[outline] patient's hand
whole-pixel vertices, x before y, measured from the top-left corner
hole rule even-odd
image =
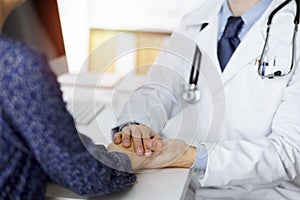
[[[112,143],[108,147],[108,151],[115,151],[125,153],[129,156],[132,166],[134,170],[143,169],[163,168],[166,167],[177,167],[186,168],[190,167],[193,163],[195,159],[196,155],[196,149],[193,147],[189,147],[183,140],[175,139],[170,139],[162,143],[162,149],[159,155],[154,155],[154,154],[150,157],[140,156],[136,155],[133,147],[127,148],[123,147],[121,144],[117,145]]]
[[[133,145],[132,145],[129,147],[125,147],[120,143],[121,144],[117,144],[111,143],[110,145],[109,143],[108,150],[110,152],[119,152],[127,154],[131,162],[131,163],[133,170],[137,170],[143,168],[148,161],[149,163],[149,157],[141,156],[139,156],[135,153]]]

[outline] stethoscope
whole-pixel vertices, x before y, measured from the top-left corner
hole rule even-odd
[[[258,68],[257,73],[262,78],[266,78],[271,79],[277,77],[282,77],[290,74],[294,66],[295,49],[296,45],[295,46],[296,40],[296,34],[298,30],[299,18],[299,0],[295,0],[296,4],[296,15],[294,19],[294,31],[292,41],[292,48],[291,65],[288,72],[283,73],[280,69],[272,73],[268,74],[265,73],[265,67],[269,63],[264,61],[265,53],[268,42],[270,29],[274,15],[280,11],[280,10],[291,2],[291,0],[286,0],[272,11],[268,18],[267,25],[266,37],[265,41],[261,55],[257,61]],[[194,104],[200,101],[200,92],[197,86],[199,76],[201,60],[202,53],[201,52],[197,45],[196,45],[193,62],[191,68],[189,83],[185,86],[183,95],[183,99],[190,104]]]
[[[187,102],[193,104],[197,103],[200,99],[200,92],[198,88],[197,89],[197,85],[199,77],[201,61],[202,54],[200,50],[196,44],[196,46],[193,61],[190,74],[189,83],[186,85],[185,90],[183,94],[183,99]]]

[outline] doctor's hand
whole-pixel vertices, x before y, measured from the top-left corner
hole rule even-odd
[[[159,134],[156,133],[148,127],[145,125],[142,124],[138,125],[128,125],[123,128],[121,132],[116,133],[114,136],[114,143],[117,144],[121,144],[123,147],[128,148],[132,147],[134,152],[138,155],[140,156],[144,155],[147,157],[151,157],[154,153],[154,155],[158,155],[160,153],[162,146],[162,140]]]
[[[129,156],[132,166],[134,170],[143,169],[150,169],[170,167],[187,168],[191,167],[196,157],[196,151],[195,147],[189,146],[182,140],[176,139],[173,139],[162,142],[161,154],[157,155],[152,155],[151,157],[141,156],[136,155],[134,151],[133,147],[125,148],[120,143],[119,145],[113,144],[108,145],[108,151],[112,152],[113,151],[121,152],[126,154]]]

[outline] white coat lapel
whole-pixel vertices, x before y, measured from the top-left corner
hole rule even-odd
[[[217,56],[217,39],[218,27],[218,23],[214,23],[218,21],[218,17],[216,14],[215,17],[210,20],[210,24],[208,24],[206,28],[201,31],[195,38],[195,40],[200,48],[201,49],[205,50],[207,54],[210,58],[216,68],[219,73],[221,73],[220,67],[219,66],[219,62]]]
[[[219,72],[221,73],[217,56],[216,52],[217,48],[217,44],[218,22],[218,14],[220,9],[223,4],[224,0],[218,0],[212,1],[210,0],[204,4],[200,9],[196,10],[189,15],[185,20],[185,24],[187,25],[187,30],[190,30],[190,35],[202,50],[205,50],[207,54],[213,62]],[[205,24],[208,24],[202,29],[201,31],[201,27]]]

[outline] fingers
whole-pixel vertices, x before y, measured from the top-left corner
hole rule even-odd
[[[117,132],[119,133],[115,133],[114,138],[114,143],[116,144],[120,144],[122,141],[122,132]]]
[[[130,139],[131,133],[131,129],[128,127],[124,127],[122,130],[122,145],[125,147],[130,147],[131,145],[131,137]]]
[[[137,155],[143,155],[144,153],[144,149],[142,139],[142,133],[139,127],[137,126],[131,126],[131,130],[132,138],[133,143],[135,152]]]
[[[122,144],[123,147],[128,148],[132,146],[133,146],[134,150],[137,155],[144,155],[147,157],[151,157],[154,152],[156,151],[160,151],[162,148],[162,140],[160,136],[145,125],[131,125],[124,127],[121,132],[116,133],[114,136],[114,143],[117,144]]]
[[[152,133],[151,129],[144,125],[142,125],[139,127],[142,135],[142,139],[144,151],[144,153],[146,157],[150,157],[152,153],[151,149],[147,147],[149,146],[147,146],[148,142],[152,139],[149,137],[153,136],[150,134]]]
[[[151,139],[147,141],[147,148],[153,151],[161,151],[162,147],[162,140],[160,136],[161,135],[155,134],[155,136]]]
[[[129,147],[131,146],[131,142],[130,138],[131,132],[130,128],[126,127],[122,129],[122,131],[115,134],[114,137],[114,143],[116,144],[120,144],[121,142],[124,147]]]

